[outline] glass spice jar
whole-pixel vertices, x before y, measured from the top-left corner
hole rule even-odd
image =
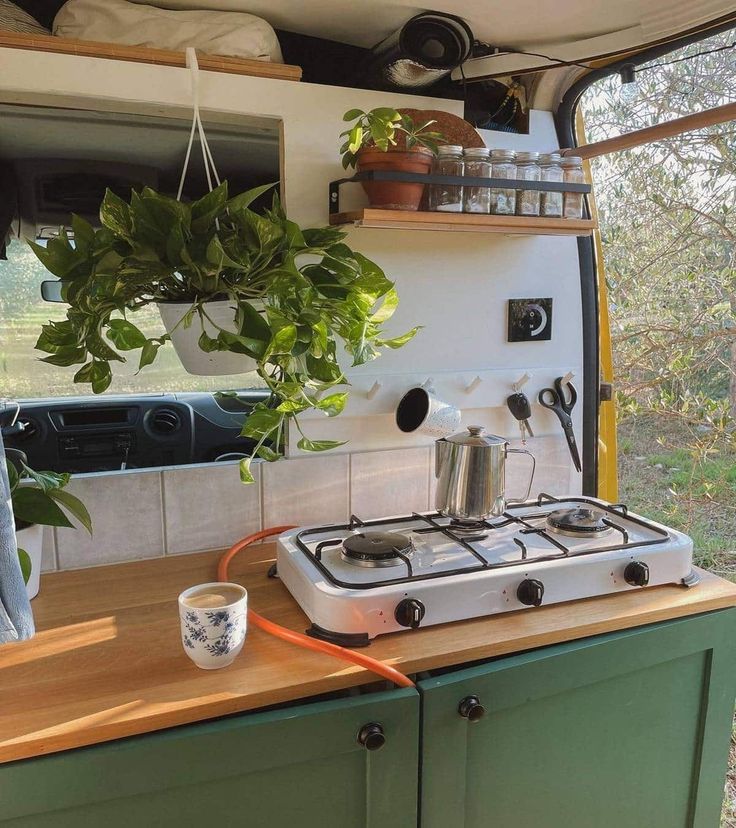
[[[490,151],[484,147],[479,148],[467,148],[464,152],[464,176],[489,178],[491,174]],[[463,189],[463,212],[470,213],[490,213],[491,191],[489,187],[476,186],[464,184]]]
[[[564,156],[561,161],[561,165],[563,172],[563,179],[565,183],[584,184],[585,178],[582,164],[583,158],[576,156]],[[564,218],[579,219],[583,218],[583,193],[575,192],[565,192],[563,195],[563,214]]]
[[[491,174],[492,178],[515,179],[516,175],[515,153],[511,150],[501,149],[493,149],[491,153]],[[490,209],[492,214],[499,215],[514,215],[516,207],[516,188],[490,188]]]
[[[563,182],[563,172],[560,164],[561,158],[560,153],[548,153],[540,156],[541,178],[541,182],[554,182],[559,183]],[[540,206],[540,215],[548,217],[561,217],[563,204],[563,192],[557,192],[541,191]]]
[[[516,180],[533,181],[539,181],[541,176],[541,169],[538,162],[539,152],[518,152],[516,156]],[[536,190],[516,190],[516,214],[522,216],[538,216],[540,212],[540,192]]]
[[[430,184],[428,196],[428,207],[430,211],[461,212],[463,207],[463,187],[460,185],[440,183],[442,184]],[[432,168],[432,174],[462,176],[464,171],[463,152],[462,146],[456,145],[443,145],[438,148],[438,153]]]

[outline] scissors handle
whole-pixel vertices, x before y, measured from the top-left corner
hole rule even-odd
[[[565,390],[563,389],[562,382],[563,377],[555,379],[554,385],[559,401],[560,405],[565,412],[569,414],[574,407],[577,401],[577,392],[572,382],[567,382],[566,384],[569,395],[569,400],[567,399]]]

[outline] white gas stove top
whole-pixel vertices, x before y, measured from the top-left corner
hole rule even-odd
[[[278,542],[277,573],[312,622],[309,634],[349,646],[365,646],[375,635],[662,584],[692,585],[698,581],[692,569],[692,541],[685,535],[628,512],[625,506],[584,497],[555,498],[542,494],[537,500],[509,508],[502,517],[472,525],[458,525],[435,512],[367,521],[352,517],[350,524],[299,528],[281,535]]]

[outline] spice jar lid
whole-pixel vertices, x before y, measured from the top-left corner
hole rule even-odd
[[[583,160],[582,157],[576,156],[564,156],[561,160],[561,165],[564,167],[582,167]]]
[[[490,150],[485,147],[478,147],[476,148],[466,148],[464,151],[464,155],[466,159],[470,159],[481,160],[488,159],[490,155]]]
[[[561,160],[561,155],[557,152],[553,152],[540,155],[540,164],[559,164]]]
[[[530,151],[526,152],[516,152],[516,160],[521,163],[526,162],[535,162],[539,160],[540,154],[539,152]]]
[[[459,145],[440,145],[438,148],[438,156],[442,157],[447,156],[462,156],[463,152],[463,147]]]
[[[516,156],[515,151],[507,149],[492,149],[490,155],[493,160],[502,161],[514,161]]]

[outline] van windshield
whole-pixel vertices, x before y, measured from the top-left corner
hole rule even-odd
[[[34,349],[42,324],[50,320],[59,321],[65,318],[66,305],[62,303],[48,303],[41,298],[41,282],[55,278],[43,267],[27,244],[16,240],[8,245],[8,261],[0,261],[0,397],[23,399],[89,395],[89,385],[73,383],[73,377],[79,366],[60,368],[40,361],[44,354]],[[169,342],[161,349],[156,361],[138,373],[138,352],[132,352],[127,363],[116,365],[114,382],[106,394],[129,394],[210,391],[262,387],[263,383],[255,373],[226,376],[194,376],[186,373]],[[135,324],[148,336],[160,336],[165,332],[157,310],[151,305],[136,312]]]

